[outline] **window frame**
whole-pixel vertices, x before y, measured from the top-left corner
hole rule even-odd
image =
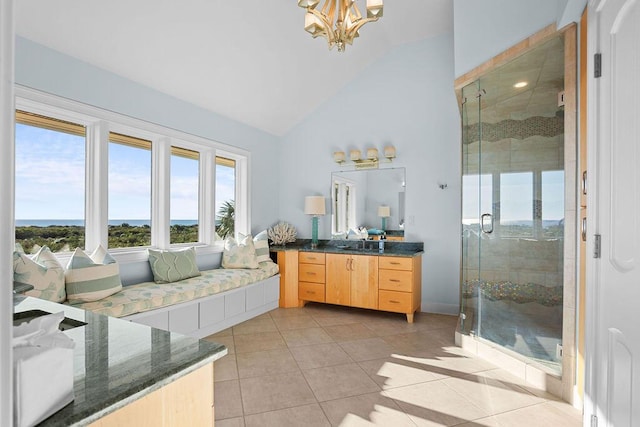
[[[223,241],[215,241],[215,162],[216,156],[232,159],[236,164],[236,210],[235,233],[249,234],[251,221],[250,212],[250,167],[251,155],[249,151],[167,127],[21,86],[15,85],[15,109],[82,125],[87,127],[85,169],[85,247],[91,252],[98,244],[108,247],[108,161],[109,135],[113,132],[151,141],[152,162],[151,191],[151,247],[161,249],[196,246],[199,253],[219,252],[223,251]],[[172,146],[197,151],[200,155],[199,184],[199,235],[198,242],[171,245],[169,237],[170,211],[170,159]],[[110,248],[109,250],[119,262],[129,262],[147,259],[146,246],[127,248]],[[56,254],[63,262],[70,254]]]

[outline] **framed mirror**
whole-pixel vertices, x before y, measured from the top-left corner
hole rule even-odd
[[[331,203],[332,207],[331,228],[332,238],[345,238],[350,229],[364,227],[368,229],[385,231],[388,238],[392,237],[400,240],[404,237],[405,223],[405,168],[389,168],[385,169],[354,170],[333,172],[331,179]]]

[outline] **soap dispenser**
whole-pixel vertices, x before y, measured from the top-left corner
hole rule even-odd
[[[379,253],[384,253],[386,236],[387,235],[383,234],[379,237]]]

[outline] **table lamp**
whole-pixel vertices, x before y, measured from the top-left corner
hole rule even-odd
[[[305,202],[304,213],[312,216],[312,240],[311,247],[316,248],[318,244],[318,216],[325,215],[325,196],[305,196]]]

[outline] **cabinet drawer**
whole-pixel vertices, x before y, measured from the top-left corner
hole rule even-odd
[[[389,270],[379,269],[379,289],[395,291],[411,292],[412,288],[412,277],[413,273],[411,271],[395,270]]]
[[[320,264],[325,265],[325,253],[305,252],[299,252],[299,262],[301,263],[316,264]]]
[[[408,257],[392,257],[380,256],[379,259],[379,269],[402,270],[412,270],[413,259]]]
[[[325,266],[317,264],[299,264],[299,271],[298,280],[303,282],[325,283]]]
[[[299,282],[299,292],[298,299],[306,301],[325,302],[325,286],[324,284],[304,282]]]
[[[412,312],[411,301],[412,303],[412,293],[400,292],[384,290],[379,290],[379,310],[395,312],[406,313]]]

